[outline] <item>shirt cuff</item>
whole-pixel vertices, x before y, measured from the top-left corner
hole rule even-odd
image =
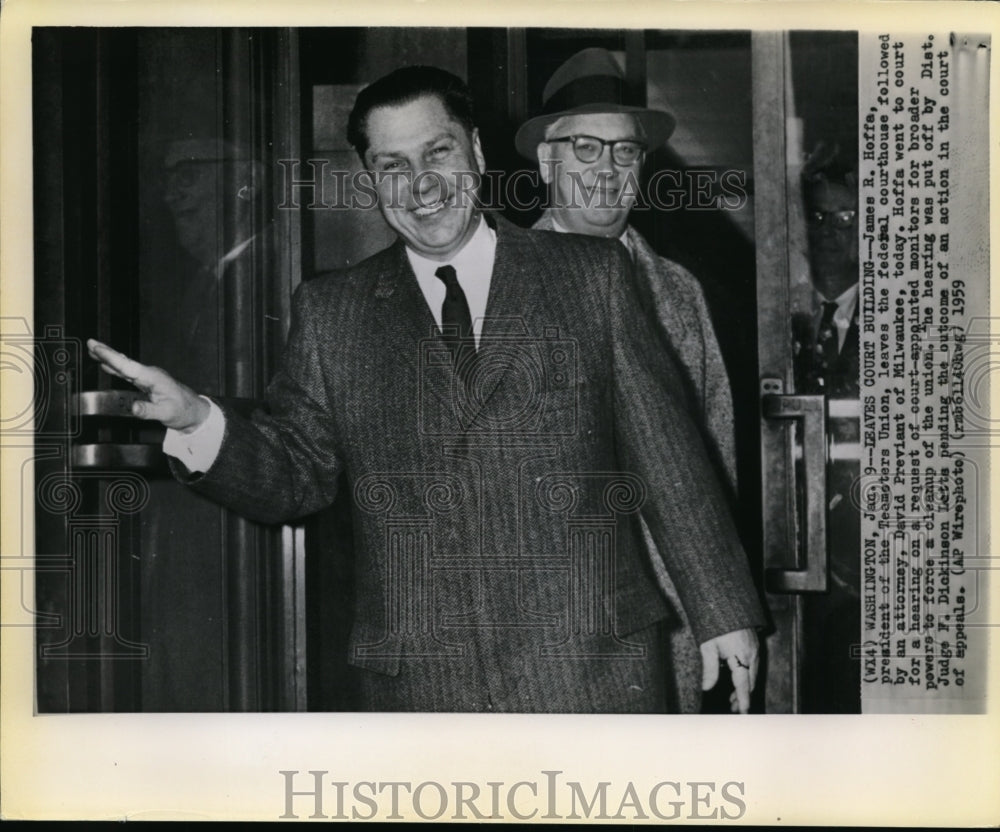
[[[217,457],[220,449],[225,430],[225,417],[221,409],[209,397],[201,396],[210,406],[209,414],[205,421],[193,431],[186,433],[168,428],[165,434],[162,446],[164,453],[179,460],[191,473],[203,473],[209,470]]]

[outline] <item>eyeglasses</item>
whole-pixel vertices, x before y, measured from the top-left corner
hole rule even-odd
[[[620,166],[629,166],[637,162],[641,157],[645,149],[642,143],[630,139],[614,140],[604,140],[596,137],[584,135],[575,135],[550,139],[546,140],[553,143],[562,142],[572,143],[575,156],[580,162],[587,163],[595,162],[601,157],[605,146],[610,146],[613,162]]]
[[[842,229],[850,227],[853,223],[856,216],[856,211],[852,210],[840,210],[836,211],[811,211],[807,213],[807,220],[810,225],[817,227],[828,224],[834,228]]]

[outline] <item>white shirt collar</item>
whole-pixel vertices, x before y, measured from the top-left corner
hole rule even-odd
[[[434,274],[440,266],[448,264],[455,268],[458,281],[466,296],[473,322],[473,333],[478,348],[485,315],[496,251],[496,233],[480,215],[478,228],[463,247],[446,261],[432,260],[406,247],[406,254],[425,299],[437,325],[441,327],[441,309],[446,291],[443,282]]]
[[[859,290],[859,283],[854,283],[832,301],[839,307],[834,317],[840,316],[845,317],[849,320],[853,313]],[[816,292],[821,304],[828,302],[828,299],[820,293]]]

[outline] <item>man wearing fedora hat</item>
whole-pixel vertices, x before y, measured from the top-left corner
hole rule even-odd
[[[675,128],[675,119],[669,113],[628,104],[623,73],[611,53],[601,48],[587,48],[573,55],[556,70],[544,88],[541,113],[520,126],[515,139],[518,151],[527,158],[537,159],[543,180],[550,190],[546,210],[533,228],[619,239],[629,253],[647,303],[682,370],[705,443],[734,495],[736,485],[732,398],[729,381],[699,282],[681,266],[658,255],[627,219],[638,195],[640,169],[646,152],[662,146]],[[699,686],[701,658],[686,622],[672,636],[674,676],[682,711],[696,711],[700,706]],[[684,619],[684,614],[670,577],[658,567],[660,583]],[[647,546],[654,547],[648,529],[644,529]],[[663,558],[651,558],[659,566]]]

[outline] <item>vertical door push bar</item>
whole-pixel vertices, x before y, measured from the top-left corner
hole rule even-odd
[[[771,420],[793,420],[799,422],[802,451],[801,478],[793,461],[792,481],[803,493],[805,499],[797,503],[804,506],[797,534],[795,522],[789,524],[789,551],[795,551],[799,542],[796,568],[768,568],[765,579],[769,591],[779,593],[809,593],[826,591],[828,578],[828,559],[826,533],[826,460],[825,397],[821,395],[792,395],[766,392],[762,397],[762,411],[764,418]]]

